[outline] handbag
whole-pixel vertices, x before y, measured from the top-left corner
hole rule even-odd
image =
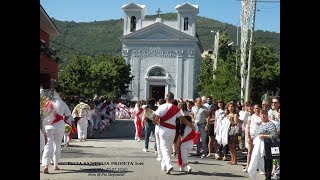
[[[273,140],[269,139],[264,139],[265,154],[265,158],[268,159],[280,159],[280,139]]]
[[[234,126],[230,126],[228,134],[230,136],[236,136],[240,135],[240,128],[236,125]]]

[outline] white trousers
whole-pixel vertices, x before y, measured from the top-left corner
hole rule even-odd
[[[175,136],[175,131],[165,131],[161,129],[159,131],[160,144],[160,148],[162,157],[161,164],[161,170],[167,170],[173,167],[171,160],[172,147]]]
[[[61,143],[64,133],[64,129],[60,128],[62,129],[47,129],[46,132],[47,138],[47,142],[44,148],[44,150],[42,158],[42,166],[50,166],[51,156],[53,153],[53,162],[55,166],[57,166],[59,162],[61,153]]]
[[[188,140],[190,141],[184,142],[181,144],[181,152],[182,166],[184,166],[188,165],[188,155],[189,153],[192,149],[193,144],[193,140]]]
[[[162,158],[160,145],[159,130],[159,126],[157,125],[155,125],[155,137],[156,145],[158,153],[158,158]]]
[[[45,138],[43,133],[41,129],[40,130],[40,153],[44,150],[45,142]]]
[[[65,132],[63,137],[63,141],[66,146],[67,142],[69,142],[69,138],[70,132]]]
[[[119,119],[122,119],[124,117],[125,113],[125,111],[124,110],[120,110],[118,116]]]
[[[77,124],[78,138],[79,139],[87,139],[87,134],[88,124],[88,120],[85,118],[80,118],[82,119],[78,120]]]

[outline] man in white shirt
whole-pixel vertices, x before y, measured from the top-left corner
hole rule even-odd
[[[196,128],[190,122],[186,120],[184,116],[181,116],[181,110],[176,106],[172,104],[174,97],[173,93],[169,92],[166,97],[166,103],[159,106],[157,110],[155,112],[155,118],[154,123],[159,125],[159,129],[160,147],[162,155],[161,165],[161,169],[162,171],[166,171],[166,174],[170,174],[173,169],[173,166],[171,160],[172,147],[176,132],[176,122],[175,124],[176,118],[181,118],[179,119],[194,130]]]

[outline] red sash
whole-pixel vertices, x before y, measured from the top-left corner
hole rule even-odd
[[[65,116],[64,118],[64,122],[72,127],[72,125],[71,124],[67,122],[67,118]]]
[[[181,144],[190,140],[192,140],[196,137],[196,133],[193,129],[179,144],[179,148],[178,148],[179,150],[177,163],[179,167],[182,165],[181,150]]]
[[[61,120],[63,120],[63,116],[62,116],[58,114],[56,114],[54,118],[54,119],[51,124],[53,124]]]
[[[169,109],[164,116],[160,117],[160,125],[167,128],[172,129],[176,129],[176,126],[165,122],[166,121],[173,117],[175,115],[180,111],[180,110],[181,109],[176,106],[172,104],[172,105]]]
[[[141,121],[140,115],[142,114],[143,110],[143,108],[140,108],[138,112],[137,114],[136,112],[136,115],[137,119]]]
[[[140,108],[138,112],[139,113],[135,113],[137,114],[135,115],[137,119],[135,123],[136,123],[137,130],[136,131],[138,137],[141,137],[142,135],[142,128],[140,115],[142,114],[143,110],[143,108]]]

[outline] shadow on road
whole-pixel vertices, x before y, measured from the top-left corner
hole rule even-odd
[[[192,172],[193,175],[197,175],[208,176],[216,176],[231,177],[236,177],[241,178],[239,177],[246,178],[248,177],[244,176],[238,175],[231,173],[219,173],[215,172],[211,173],[202,171],[195,171],[197,172]]]

